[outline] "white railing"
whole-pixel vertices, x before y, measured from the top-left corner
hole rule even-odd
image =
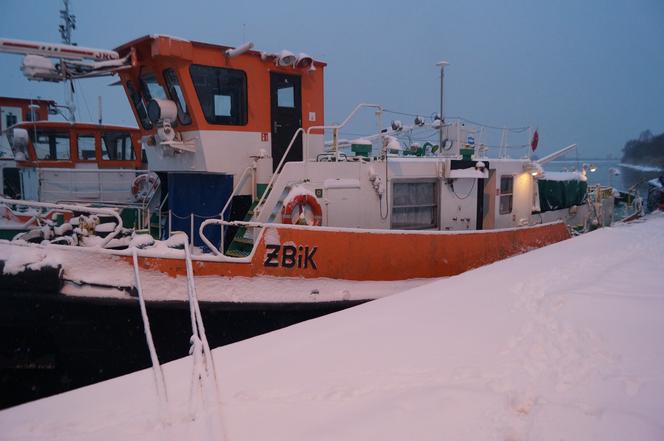
[[[303,128],[298,128],[294,134],[277,167],[270,179],[254,210],[255,214],[259,214],[263,204],[275,181],[277,176],[280,174],[281,170],[286,158],[292,147],[298,135],[302,134],[304,137],[304,132]],[[303,156],[306,163],[307,158]]]
[[[360,109],[365,108],[374,108],[378,109],[377,114],[379,118],[383,111],[383,107],[377,104],[361,103],[356,106],[340,124],[334,125],[328,125],[312,126],[308,128],[306,133],[305,152],[304,158],[308,160],[309,148],[309,136],[312,130],[333,130],[333,141],[332,146],[335,153],[335,157],[337,161],[339,160],[338,151],[338,134],[339,130],[346,126]]]
[[[305,167],[309,159],[309,143],[310,135],[312,130],[333,130],[333,146],[337,161],[339,160],[339,156],[337,141],[338,135],[338,131],[347,125],[358,111],[363,108],[374,108],[378,109],[377,114],[381,114],[384,108],[380,105],[365,103],[361,103],[356,106],[340,124],[334,125],[326,125],[312,126],[308,128],[305,133],[303,128],[298,128],[294,134],[274,173],[273,174],[254,210],[255,214],[259,214],[262,209],[268,194],[273,186],[276,179],[279,174],[287,156],[299,135],[302,134],[303,138],[303,160]]]
[[[252,195],[254,191],[253,187],[255,186],[253,179],[253,175],[256,168],[255,159],[254,162],[244,170],[239,179],[238,183],[233,190],[220,213],[219,218],[223,220],[226,211],[230,205],[233,198],[237,193],[244,185],[247,177],[247,174],[250,170],[252,173]],[[224,248],[224,225],[220,223],[221,233],[221,251],[223,254]],[[253,197],[252,202],[253,204]],[[193,236],[193,230],[192,233]]]

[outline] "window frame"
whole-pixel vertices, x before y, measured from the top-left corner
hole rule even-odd
[[[514,208],[513,205],[514,183],[515,175],[501,175],[499,184],[500,192],[498,204],[499,211],[499,215],[508,215],[512,213]],[[503,192],[503,180],[508,178],[510,183],[509,188],[509,192]],[[504,212],[502,201],[507,199],[509,202],[509,210]]]
[[[440,229],[440,180],[436,178],[413,178],[409,179],[395,179],[391,181],[390,219],[390,229],[407,230],[436,230]],[[394,197],[396,193],[395,186],[402,184],[433,184],[433,204],[420,204],[400,205],[394,204]],[[395,208],[421,208],[423,207],[431,208],[433,211],[433,223],[428,225],[405,225],[401,224],[395,225],[394,218],[394,212]]]
[[[127,162],[135,162],[136,158],[134,140],[130,132],[126,132],[119,130],[106,130],[100,133],[100,145],[100,162],[106,162],[115,161],[124,163]],[[129,139],[130,143],[129,147],[130,157],[128,158],[112,158],[107,147],[104,137],[111,134],[118,135],[123,134],[125,139]],[[104,158],[104,154],[105,148],[108,158]],[[117,146],[117,137],[116,139],[116,148]],[[125,150],[123,148],[123,153]]]
[[[80,133],[76,133],[76,162],[97,162],[98,148],[97,150],[98,139],[96,134],[91,132],[84,132]],[[81,157],[81,153],[79,141],[81,137],[88,138],[92,138],[94,141],[93,147],[94,155],[91,159],[86,159]]]
[[[189,111],[190,107],[187,102],[181,82],[175,68],[170,67],[163,70],[162,75],[163,73],[164,81],[166,86],[165,91],[168,98],[176,103],[177,109],[177,114],[178,122],[182,125],[189,125],[193,122]],[[181,96],[177,93],[176,86],[180,87]],[[171,74],[175,82],[168,76]]]
[[[132,80],[128,80],[125,85],[129,99],[138,117],[139,122],[144,130],[150,130],[154,128],[154,126],[149,118],[147,111],[147,106],[143,98],[143,96],[136,87]]]
[[[189,67],[189,72],[196,94],[199,106],[207,123],[215,125],[238,126],[246,126],[248,123],[248,79],[245,70],[197,64],[192,63]],[[199,86],[195,80],[194,70],[200,68],[218,71],[223,71],[236,73],[241,75],[241,81],[242,87],[240,101],[238,104],[239,109],[238,122],[234,121],[233,110],[233,104],[231,101],[231,114],[229,117],[206,113],[202,98],[202,92]],[[212,95],[212,104],[214,113],[214,95]],[[222,95],[226,97],[231,95]]]
[[[44,129],[30,130],[28,131],[34,155],[36,161],[63,161],[68,162],[73,161],[72,156],[72,147],[73,143],[72,141],[71,132],[65,129],[49,128],[42,128]],[[48,139],[48,158],[39,158],[37,147],[39,136],[47,133]],[[60,138],[66,138],[68,141],[68,147],[65,151],[68,153],[68,157],[64,158],[58,156],[57,147],[57,142],[56,140],[52,146],[51,144],[51,137]]]

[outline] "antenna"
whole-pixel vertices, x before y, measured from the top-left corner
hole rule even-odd
[[[59,26],[59,31],[61,35],[62,42],[66,44],[71,45],[71,36],[72,30],[76,30],[76,19],[75,15],[70,14],[69,5],[69,0],[63,0],[64,5],[64,9],[60,11],[60,15],[64,23]]]
[[[63,22],[59,27],[62,43],[69,45],[77,45],[71,42],[71,37],[72,31],[76,29],[76,16],[70,13],[69,4],[69,0],[63,0],[64,9],[60,10],[60,16]],[[66,106],[70,114],[70,118],[73,123],[76,120],[75,113],[76,110],[74,102],[74,94],[73,79],[69,79],[69,85],[65,84]]]

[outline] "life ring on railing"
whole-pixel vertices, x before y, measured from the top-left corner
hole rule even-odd
[[[300,194],[293,197],[282,209],[282,223],[287,224],[318,226],[322,226],[322,209],[315,196],[308,194]]]
[[[160,182],[159,178],[156,174],[152,173],[146,173],[140,175],[136,177],[132,183],[131,192],[134,198],[138,202],[142,202],[146,201],[159,186]]]

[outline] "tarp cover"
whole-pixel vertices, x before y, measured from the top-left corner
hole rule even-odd
[[[587,192],[587,182],[579,180],[563,180],[565,181],[540,179],[538,183],[540,204],[541,212],[561,209],[585,203]]]

